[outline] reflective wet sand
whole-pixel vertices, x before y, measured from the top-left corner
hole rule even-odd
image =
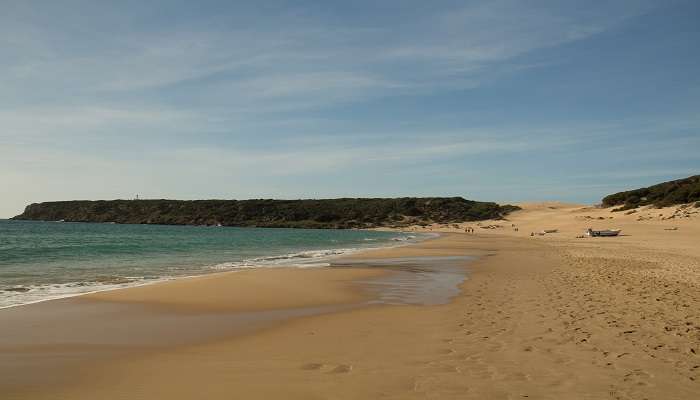
[[[421,305],[434,305],[445,304],[459,294],[459,287],[466,278],[467,273],[466,264],[475,258],[467,256],[428,256],[422,257],[383,258],[355,260],[333,264],[340,266],[353,266],[369,268],[379,268],[392,272],[381,276],[356,281],[372,294],[372,299],[366,303],[370,304],[381,304],[398,305],[402,304]]]

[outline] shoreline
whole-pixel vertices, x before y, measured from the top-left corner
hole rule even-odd
[[[121,358],[172,351],[180,346],[195,345],[231,338],[243,337],[279,327],[291,321],[329,314],[340,315],[355,309],[393,307],[373,302],[379,295],[366,287],[375,278],[391,276],[396,271],[367,265],[343,266],[303,269],[291,268],[253,269],[234,274],[226,272],[138,287],[111,291],[47,302],[30,307],[10,309],[0,315],[0,325],[11,327],[0,339],[0,376],[9,376],[11,380],[30,380],[31,386],[52,388],[57,383],[37,381],[12,366],[23,359],[24,354],[31,355],[31,376],[45,367],[36,363],[42,353],[51,358],[54,351],[73,355],[77,363],[64,365],[66,373],[57,373],[58,387],[71,382],[81,365],[110,365]],[[89,345],[91,357],[82,356],[82,346],[60,344],[66,341],[73,343],[89,343],[97,339],[98,332],[111,332],[99,334],[100,346]],[[406,245],[370,249],[374,251],[401,251]],[[155,344],[148,341],[154,335],[170,339]],[[6,394],[18,389],[0,384]],[[128,326],[128,339],[124,339],[126,333],[122,325]],[[172,344],[161,347],[164,342]]]
[[[357,279],[377,276],[381,272],[356,269],[339,269],[333,270],[280,268],[272,270],[243,271],[239,274],[221,273],[190,279],[104,292],[44,302],[27,307],[14,307],[0,311],[0,326],[4,326],[0,342],[0,390],[11,398],[33,398],[35,389],[44,392],[50,399],[55,389],[77,382],[84,368],[107,366],[126,358],[168,352],[185,345],[193,345],[255,333],[305,315],[317,315],[360,306],[367,300],[367,295],[347,283]],[[319,286],[317,290],[309,290],[304,284]],[[216,291],[227,286],[233,293]],[[214,297],[201,298],[213,290]],[[258,301],[268,298],[268,303]]]
[[[111,287],[102,289],[51,296],[43,299],[35,300],[23,303],[0,306],[0,310],[43,303],[49,301],[59,300],[84,296],[99,293],[155,285],[163,284],[184,279],[190,279],[219,274],[234,273],[255,269],[272,268],[322,268],[329,267],[330,263],[325,262],[344,258],[354,254],[378,249],[391,248],[406,246],[439,237],[441,233],[432,233],[426,232],[424,238],[415,240],[409,240],[396,244],[392,244],[387,241],[387,246],[345,249],[347,248],[335,249],[305,250],[280,256],[262,256],[249,260],[245,260],[239,261],[243,263],[259,261],[259,265],[231,267],[227,269],[207,271],[203,270],[202,273],[191,275],[173,276],[159,277],[152,280],[137,280],[118,287]],[[293,255],[309,251],[343,251],[339,253],[320,257],[307,265],[301,264],[295,264],[291,258],[288,263],[270,264],[264,264],[261,261],[266,259]],[[406,234],[413,234],[416,232],[411,232],[400,230],[394,230],[390,232]],[[357,229],[361,231],[374,231],[369,229]],[[313,265],[316,263],[323,263],[328,265]],[[224,262],[223,264],[228,264],[231,262]]]

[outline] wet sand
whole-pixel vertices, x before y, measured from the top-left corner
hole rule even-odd
[[[253,334],[296,318],[334,313],[383,304],[444,304],[459,293],[459,286],[467,276],[464,264],[471,258],[455,257],[339,260],[330,268],[276,268],[217,274],[51,301],[0,311],[0,325],[4,326],[0,340],[0,382],[5,395],[19,398],[53,396],[53,390],[79,383],[86,370],[112,364],[116,361],[172,352],[187,346],[200,345]]]
[[[247,271],[211,275],[45,302],[0,310],[0,388],[3,393],[21,398],[29,398],[52,387],[76,381],[84,368],[126,357],[168,351],[175,347],[251,333],[295,317],[333,312],[365,302],[370,298],[351,284],[353,279],[367,279],[381,275],[381,271],[341,268],[330,270],[281,268],[283,269]]]
[[[614,215],[613,221],[629,235],[608,240],[575,238],[592,220],[608,226],[608,211],[552,204],[536,205],[496,223],[504,227],[478,230],[476,235],[451,234],[411,246],[371,251],[348,258],[340,264],[354,263],[359,267],[298,271],[276,279],[277,271],[252,271],[236,301],[234,273],[219,295],[201,298],[208,285],[189,292],[187,280],[176,286],[156,285],[158,296],[145,287],[127,296],[127,289],[78,300],[91,305],[116,307],[110,320],[129,324],[140,313],[175,313],[184,318],[202,318],[194,339],[173,328],[154,336],[164,337],[162,344],[140,343],[132,351],[81,361],[61,369],[63,379],[31,385],[0,385],[7,398],[119,399],[123,398],[222,399],[238,398],[335,399],[379,398],[398,399],[504,399],[527,398],[568,399],[694,399],[700,397],[700,285],[699,218],[683,218],[677,231],[663,231],[668,220],[642,220]],[[224,316],[248,312],[288,311],[318,306],[337,307],[332,310],[278,320],[247,332],[234,332],[207,325],[205,314]],[[455,297],[422,297],[435,300],[433,305],[413,304],[412,297],[421,291],[400,289],[428,281],[440,292],[450,292],[455,284],[461,288]],[[91,341],[66,329],[65,336],[58,335],[52,351],[62,352],[76,345],[90,346]],[[1,356],[29,350],[44,360],[49,352],[38,343],[25,349],[5,345]],[[530,237],[529,230],[559,228],[561,234]],[[430,271],[442,262],[445,274],[436,280]],[[275,282],[268,292],[253,288],[258,276],[265,286]],[[380,291],[392,279],[401,285]],[[185,342],[168,342],[167,338],[185,338]],[[432,227],[433,231],[464,229]],[[400,265],[382,265],[401,258]],[[457,269],[467,266],[466,276]],[[137,329],[128,335],[140,337]],[[517,233],[510,224],[522,227]],[[307,290],[313,300],[304,299]]]

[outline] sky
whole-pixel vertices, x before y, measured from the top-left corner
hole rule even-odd
[[[551,200],[595,204],[606,194],[700,173],[700,2],[694,1],[371,1],[58,1],[0,1],[0,217],[16,216],[28,203],[57,200],[132,198],[309,198],[423,196],[462,196],[469,199],[504,202]]]

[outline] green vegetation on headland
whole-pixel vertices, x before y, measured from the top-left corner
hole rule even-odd
[[[603,198],[602,203],[604,207],[622,206],[612,211],[620,211],[632,209],[646,205],[653,205],[657,207],[663,207],[700,201],[700,174],[686,178],[662,183],[648,187],[612,194]]]
[[[304,228],[351,228],[398,227],[415,224],[450,223],[501,218],[510,212],[520,208],[516,206],[466,200],[460,197],[445,198],[349,198],[314,200],[195,200],[191,201],[175,200],[133,200],[65,201],[38,203],[27,206],[24,213],[13,218],[19,220],[33,220],[79,222],[111,222],[129,224],[204,225]]]

